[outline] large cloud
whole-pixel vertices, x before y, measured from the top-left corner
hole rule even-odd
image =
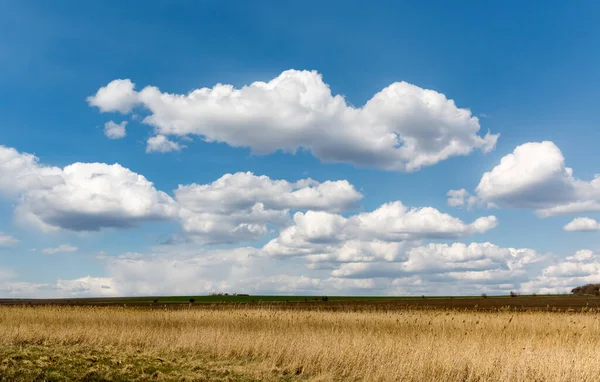
[[[339,251],[354,252],[360,248],[367,253],[363,256],[372,256],[378,252],[392,256],[397,251],[383,243],[413,241],[436,238],[455,238],[477,233],[483,233],[497,225],[497,220],[494,216],[482,217],[469,224],[431,207],[409,209],[400,202],[386,203],[372,212],[361,213],[347,218],[340,215],[325,212],[309,211],[305,213],[299,212],[294,215],[295,224],[281,231],[279,237],[272,240],[262,249],[262,254],[270,256],[308,255],[319,255],[336,256]],[[355,249],[347,248],[348,244]]]
[[[403,249],[396,247],[401,256],[387,259],[380,256],[358,258],[351,254],[334,268],[306,268],[299,257],[278,258],[259,256],[257,249],[248,247],[226,250],[208,250],[195,248],[191,245],[157,247],[150,254],[128,253],[116,256],[103,255],[98,258],[106,265],[106,275],[102,277],[86,277],[74,280],[61,280],[55,284],[30,284],[11,281],[12,275],[0,288],[7,295],[56,297],[106,295],[200,295],[217,292],[261,294],[354,295],[393,294],[397,295],[507,293],[511,290],[520,290],[522,284],[536,277],[535,267],[548,258],[529,249],[504,248],[488,243],[454,244],[432,244]],[[365,254],[370,252],[378,253],[379,249],[374,246],[364,248]]]
[[[76,163],[62,168],[42,166],[35,156],[0,146],[0,192],[17,198],[16,216],[19,221],[48,230],[65,229],[77,231],[92,231],[107,227],[134,227],[146,221],[165,220],[179,220],[183,230],[197,241],[208,243],[229,243],[255,240],[268,233],[271,227],[278,228],[290,223],[290,211],[307,210],[340,212],[356,207],[363,196],[346,180],[318,182],[311,179],[303,179],[293,183],[283,180],[273,180],[266,176],[257,176],[249,172],[245,173],[227,174],[209,184],[180,185],[174,192],[175,198],[155,189],[153,184],[143,176],[117,164],[111,165],[100,163]]]
[[[35,156],[28,154],[22,154],[13,149],[0,146],[0,192],[19,196],[16,211],[18,220],[36,225],[47,230],[62,228],[77,231],[89,231],[98,230],[104,227],[133,227],[145,221],[171,219],[176,216],[178,208],[174,200],[166,194],[155,189],[152,183],[142,176],[118,164],[110,165],[99,163],[76,163],[62,168],[41,166]]]
[[[317,72],[289,70],[268,82],[255,82],[238,90],[231,85],[216,84],[213,88],[196,89],[186,94],[163,93],[157,87],[149,86],[137,92],[131,80],[116,80],[99,89],[95,95],[88,97],[88,103],[104,112],[130,113],[135,105],[140,106],[151,112],[143,122],[152,125],[159,136],[178,136],[197,135],[210,142],[224,142],[234,147],[250,147],[254,153],[265,154],[280,150],[293,153],[300,149],[307,149],[324,162],[341,162],[390,170],[413,171],[457,155],[467,155],[476,149],[487,152],[495,146],[498,135],[479,136],[480,124],[468,109],[459,108],[443,94],[403,82],[393,83],[372,97],[362,108],[350,106],[341,95],[332,95],[329,87]]]
[[[596,176],[592,181],[587,182],[574,178],[572,169],[567,167],[561,151],[552,141],[526,143],[515,148],[514,152],[503,157],[498,165],[488,172],[484,173],[476,189],[476,201],[502,207],[523,208],[535,210],[536,214],[541,217],[563,214],[600,211],[600,176]],[[465,199],[473,200],[461,190],[450,190],[449,195],[449,203],[453,205],[463,205]]]
[[[175,191],[175,197],[181,208],[180,214],[183,230],[200,241],[209,243],[234,242],[253,240],[268,233],[268,226],[280,227],[289,223],[289,210],[323,210],[339,212],[356,207],[358,202],[363,196],[348,181],[327,181],[322,183],[309,179],[305,179],[294,182],[283,180],[273,180],[266,176],[257,176],[247,171],[246,173],[227,174],[210,184],[199,185],[195,184],[179,186]]]
[[[340,267],[332,272],[333,276],[342,277],[365,278],[381,277],[394,278],[416,274],[435,280],[434,275],[441,275],[447,279],[461,280],[460,279],[497,282],[496,278],[507,279],[526,276],[523,270],[529,265],[541,261],[545,257],[538,255],[533,249],[523,249],[503,248],[487,242],[485,243],[472,243],[468,245],[462,243],[444,244],[432,244],[410,248],[398,261],[390,262],[366,261],[342,263]]]
[[[0,193],[7,195],[17,195],[31,189],[41,189],[50,188],[62,182],[62,169],[55,167],[48,167],[40,165],[37,157],[33,155],[25,153],[21,153],[14,149],[0,145]]]
[[[540,276],[523,284],[523,290],[527,292],[552,293],[568,293],[572,288],[590,283],[600,283],[600,255],[593,251],[585,249],[577,251],[574,255],[568,257],[563,261],[550,265],[543,270]]]

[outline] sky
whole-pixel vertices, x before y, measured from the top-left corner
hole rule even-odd
[[[227,293],[337,295],[463,295],[520,293],[564,293],[581,284],[600,282],[600,172],[596,159],[600,120],[597,110],[600,25],[596,22],[600,6],[593,1],[412,2],[305,1],[293,4],[284,2],[104,1],[0,1],[0,296],[8,297],[122,296]]]

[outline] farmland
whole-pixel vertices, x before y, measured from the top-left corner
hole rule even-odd
[[[378,381],[427,381],[450,380],[473,381],[595,381],[600,373],[600,309],[592,302],[600,300],[592,296],[535,296],[472,298],[334,299],[308,302],[279,298],[260,303],[253,303],[249,302],[207,302],[203,303],[163,302],[123,300],[95,300],[43,303],[38,300],[21,300],[19,304],[3,302],[0,313],[0,380],[116,380],[319,381],[373,380]],[[460,306],[442,306],[451,300]],[[544,302],[533,306],[534,299]]]
[[[443,296],[424,296],[402,297],[378,296],[327,296],[325,302],[323,296],[293,296],[227,295],[212,295],[208,296],[175,296],[99,298],[43,299],[0,299],[0,305],[32,305],[109,306],[150,307],[173,309],[188,308],[193,300],[192,306],[198,308],[205,308],[216,305],[225,305],[231,308],[235,306],[253,308],[270,306],[279,309],[300,309],[335,310],[358,309],[399,310],[415,308],[495,310],[508,307],[519,310],[545,310],[549,309],[565,311],[571,309],[580,309],[585,307],[600,308],[600,297],[592,295],[524,295],[516,297],[511,297],[507,295],[486,297],[478,296],[463,296],[459,297]]]

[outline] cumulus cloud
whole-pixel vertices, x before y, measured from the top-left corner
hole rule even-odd
[[[245,173],[227,174],[210,184],[202,184],[180,185],[175,191],[175,198],[181,207],[180,216],[184,232],[194,236],[199,241],[213,243],[246,241],[256,239],[268,233],[268,226],[281,227],[288,223],[290,210],[322,210],[338,212],[357,207],[359,201],[363,196],[347,180],[318,182],[311,179],[303,179],[296,182],[289,182],[285,180],[273,180],[266,176],[257,176],[250,172]]]
[[[522,269],[537,258],[526,250],[515,250],[500,248],[488,243],[475,243],[468,246],[459,244],[426,246],[409,251],[402,261],[388,262],[375,261],[367,263],[343,263],[338,270],[324,269],[306,269],[299,258],[287,258],[285,262],[275,258],[258,256],[257,249],[248,247],[225,250],[198,249],[191,245],[158,247],[151,253],[127,253],[117,256],[106,256],[101,259],[106,267],[106,277],[86,277],[74,280],[60,280],[56,283],[46,284],[31,284],[8,281],[0,285],[0,291],[9,296],[32,296],[59,297],[82,296],[182,295],[218,292],[260,294],[277,293],[316,295],[327,294],[395,294],[420,294],[427,288],[427,293],[447,293],[447,283],[464,288],[476,287],[491,290],[507,283],[515,283],[523,278]],[[436,263],[447,260],[448,265],[442,268]],[[399,267],[406,263],[407,270],[402,271]],[[368,249],[378,251],[375,247]]]
[[[523,290],[542,293],[568,293],[572,288],[590,283],[600,283],[600,255],[596,252],[586,249],[576,251],[574,255],[566,257],[563,261],[550,265],[543,269],[540,276],[523,284]]]
[[[401,243],[348,243],[341,256],[333,260],[334,267],[306,267],[305,260],[312,256],[279,258],[261,256],[260,250],[251,247],[211,250],[199,248],[193,244],[158,246],[150,253],[126,253],[116,256],[103,256],[98,258],[106,266],[106,275],[99,277],[86,277],[47,284],[31,284],[13,281],[14,275],[0,281],[0,293],[15,297],[128,296],[208,294],[214,292],[262,294],[347,295],[432,295],[496,293],[506,294],[511,290],[535,292],[544,291],[544,283],[538,282],[542,277],[563,278],[564,284],[571,288],[577,284],[568,277],[585,277],[596,269],[589,265],[599,261],[592,251],[580,251],[564,261],[585,264],[579,270],[569,266],[559,266],[554,262],[547,266],[550,257],[527,248],[517,249],[500,247],[491,243],[451,244],[432,243],[425,245],[405,245]],[[384,255],[389,250],[397,252],[393,257]],[[331,263],[331,259],[316,259],[316,265],[325,260]]]
[[[37,189],[50,188],[62,182],[62,169],[55,167],[49,167],[40,165],[37,157],[31,154],[21,153],[14,149],[0,145],[0,193],[11,196],[17,195],[30,189]]]
[[[340,162],[389,170],[414,171],[454,156],[470,154],[474,150],[488,151],[494,148],[498,135],[488,133],[483,137],[478,134],[480,127],[479,120],[468,109],[460,108],[443,94],[403,82],[393,83],[373,96],[364,106],[357,108],[349,105],[342,95],[333,95],[320,74],[314,71],[287,70],[268,82],[256,82],[238,89],[230,85],[218,84],[211,88],[196,89],[186,94],[171,94],[160,91],[157,87],[149,86],[138,92],[130,80],[116,80],[99,89],[96,94],[88,98],[88,103],[104,112],[129,113],[137,104],[149,112],[142,122],[154,127],[157,136],[183,136],[196,135],[209,142],[223,142],[235,147],[249,147],[254,153],[267,154],[280,150],[294,154],[299,149],[309,149],[313,155],[325,162]]]
[[[381,277],[394,278],[417,274],[434,280],[441,275],[445,279],[462,280],[477,280],[481,282],[485,280],[497,282],[497,277],[504,280],[525,275],[523,271],[527,266],[540,262],[545,258],[531,249],[526,249],[503,248],[487,242],[485,243],[472,243],[468,245],[462,243],[442,244],[433,243],[426,246],[417,246],[407,250],[405,256],[391,263],[379,262],[352,262],[344,263],[332,272],[333,276],[342,277],[365,278]]]
[[[145,221],[171,219],[176,217],[178,208],[174,200],[166,194],[155,189],[152,183],[142,176],[118,164],[111,165],[100,163],[76,163],[62,168],[41,166],[36,157],[30,154],[22,154],[13,149],[0,146],[0,192],[19,197],[15,212],[17,220],[46,230],[67,229],[77,231],[92,231],[107,227],[133,227]]]
[[[12,236],[2,232],[0,232],[0,247],[11,247],[17,245],[19,241],[15,238]]]
[[[476,195],[472,196],[463,190],[453,190],[449,192],[449,203],[456,205],[463,205],[465,198],[474,198],[473,204],[481,202],[491,206],[532,209],[541,217],[547,217],[559,214],[565,214],[600,211],[600,176],[596,176],[593,180],[588,182],[577,179],[573,176],[573,170],[566,166],[564,158],[560,150],[552,141],[526,143],[515,148],[514,152],[503,157],[498,165],[488,172],[484,173],[476,189]]]
[[[53,248],[46,248],[42,250],[42,253],[47,254],[68,253],[76,252],[79,248],[75,246],[73,246],[69,244],[62,244],[57,247]]]
[[[386,246],[385,243],[418,241],[422,239],[447,238],[455,238],[477,233],[482,233],[497,226],[497,219],[493,216],[482,217],[469,224],[431,207],[417,208],[408,208],[398,201],[385,204],[371,212],[360,213],[347,218],[340,215],[320,211],[297,212],[294,216],[294,224],[282,230],[279,235],[264,246],[261,253],[267,256],[295,256],[318,255],[325,257],[344,257],[341,252],[348,254],[360,250],[361,256],[376,256],[377,252],[392,256],[396,253],[391,246]]]
[[[227,174],[210,184],[198,184],[180,185],[174,192],[175,198],[157,189],[145,177],[117,164],[111,165],[100,163],[75,163],[62,168],[42,166],[35,156],[0,146],[0,192],[17,198],[15,214],[18,221],[24,224],[36,226],[46,231],[65,229],[76,231],[93,231],[108,227],[123,228],[134,227],[146,221],[179,220],[184,231],[198,241],[206,243],[229,243],[254,240],[270,232],[270,227],[278,228],[290,223],[290,211],[305,210],[340,212],[358,207],[358,202],[364,196],[345,180],[319,182],[311,179],[303,179],[293,183],[283,180],[273,180],[266,176],[257,176],[249,172],[245,173]]]
[[[149,153],[154,152],[158,152],[163,153],[175,151],[181,151],[185,146],[178,143],[170,140],[163,135],[159,135],[152,137],[147,140],[146,152]]]
[[[88,104],[91,106],[96,106],[103,112],[119,112],[123,114],[129,113],[138,102],[138,94],[134,89],[134,84],[128,79],[118,79],[112,81],[106,86],[99,89],[95,95],[87,98]]]
[[[470,210],[473,206],[481,204],[481,201],[477,197],[470,194],[465,188],[457,190],[451,190],[447,192],[448,199],[447,201],[449,206],[454,207],[461,207],[466,206]]]
[[[586,217],[579,217],[581,218],[576,218],[563,227],[565,231],[600,231],[600,223],[594,219]]]
[[[117,124],[111,120],[104,125],[104,133],[106,137],[113,140],[125,138],[126,134],[126,125],[128,124],[127,120]]]

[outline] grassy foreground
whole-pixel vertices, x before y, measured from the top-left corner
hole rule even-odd
[[[110,307],[34,306],[0,307],[0,379],[13,381],[126,380],[273,381],[288,380],[329,381],[333,380],[418,381],[597,381],[600,374],[600,315],[595,310],[585,309],[575,313],[498,311],[488,312],[445,310],[369,311],[345,311],[281,310],[271,307],[225,307],[217,309],[157,309]]]

